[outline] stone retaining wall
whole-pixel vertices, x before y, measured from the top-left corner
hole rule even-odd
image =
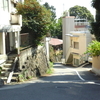
[[[28,48],[29,49],[24,50],[20,53],[22,53],[20,56],[20,58],[21,62],[20,60],[21,64],[20,63],[21,66],[21,70],[22,70],[18,78],[19,80],[20,81],[34,77],[39,76],[40,76],[46,73],[48,68],[49,68],[49,65],[47,60],[45,47],[39,47],[36,49],[30,48],[32,49]],[[24,58],[24,62],[23,60]]]

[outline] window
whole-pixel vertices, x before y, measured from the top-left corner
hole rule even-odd
[[[8,0],[0,0],[0,9],[4,11],[8,11]]]
[[[74,47],[75,49],[79,49],[79,42],[74,42]]]

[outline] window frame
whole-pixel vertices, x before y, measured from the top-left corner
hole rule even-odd
[[[0,9],[2,9],[4,11],[9,11],[9,5],[8,0],[1,0]]]
[[[73,42],[73,48],[75,49],[79,49],[79,42]],[[76,43],[77,43],[77,44],[76,45]]]

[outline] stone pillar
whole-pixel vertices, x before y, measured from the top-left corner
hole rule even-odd
[[[46,49],[47,59],[49,62],[49,45],[50,37],[46,37]]]
[[[18,31],[16,32],[15,33],[15,44],[17,49],[17,53],[20,54],[20,32]]]

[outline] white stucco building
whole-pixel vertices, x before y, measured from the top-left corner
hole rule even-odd
[[[22,23],[22,16],[17,14],[16,15],[16,11],[15,7],[18,2],[24,3],[23,2],[25,1],[23,0],[0,0],[0,14],[1,12],[0,17],[0,66],[7,58],[7,54],[11,51],[16,48],[18,49],[18,53],[19,52],[20,38],[20,34]]]

